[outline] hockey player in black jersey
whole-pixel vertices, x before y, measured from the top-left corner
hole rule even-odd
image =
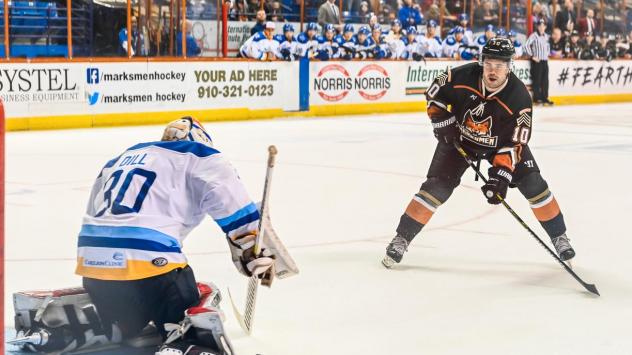
[[[538,166],[528,146],[532,127],[532,101],[526,87],[510,70],[515,50],[510,40],[505,38],[492,38],[484,46],[478,63],[472,63],[448,70],[437,77],[426,92],[427,110],[438,142],[426,179],[407,207],[405,213],[401,216],[396,235],[387,248],[383,264],[389,268],[401,261],[404,253],[413,239],[429,221],[438,207],[446,202],[460,182],[461,177],[469,166],[456,150],[454,143],[459,143],[472,158],[489,161],[492,166],[488,171],[489,180],[481,189],[489,204],[500,204],[497,194],[504,199],[509,187],[516,187],[529,202],[533,212],[551,239],[558,254],[563,261],[573,259],[575,253],[568,240],[563,216],[556,200],[542,176]]]

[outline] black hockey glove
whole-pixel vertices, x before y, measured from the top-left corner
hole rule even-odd
[[[451,144],[459,138],[460,132],[456,124],[456,117],[452,116],[448,118],[436,118],[432,119],[432,123],[434,135],[438,140],[446,143]]]
[[[498,196],[504,200],[506,196],[509,183],[511,182],[512,176],[511,172],[505,169],[496,167],[493,167],[488,170],[489,177],[487,183],[481,187],[481,189],[487,199],[488,203],[496,205],[502,203]]]
[[[421,54],[417,53],[413,53],[412,56],[414,61],[420,61],[424,58],[423,57]]]

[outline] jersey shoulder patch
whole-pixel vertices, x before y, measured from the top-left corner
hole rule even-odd
[[[308,39],[305,33],[300,33],[297,38],[297,41],[302,44],[304,44],[308,42]]]
[[[284,35],[278,34],[273,37],[277,42],[282,43],[286,41],[286,39]]]
[[[445,42],[446,44],[451,46],[456,44],[456,39],[454,37],[450,36],[446,38]]]
[[[266,39],[266,37],[263,32],[257,32],[253,37],[253,41],[256,42],[258,42],[262,40]]]

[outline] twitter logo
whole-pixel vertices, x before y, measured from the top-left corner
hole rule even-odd
[[[98,103],[99,95],[100,95],[99,92],[95,92],[91,94],[90,93],[88,97],[89,101],[89,105],[91,106],[94,105]]]

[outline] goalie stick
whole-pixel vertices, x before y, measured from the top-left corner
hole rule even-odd
[[[529,233],[533,237],[538,241],[540,245],[546,249],[550,255],[554,257],[559,264],[563,266],[566,271],[572,276],[588,291],[598,296],[600,296],[599,292],[594,284],[589,284],[584,281],[565,263],[543,242],[541,238],[536,235],[535,233],[518,215],[507,203],[501,196],[497,194],[497,198],[501,201],[502,204],[509,212]],[[454,142],[455,148],[468,164],[482,180],[486,184],[487,180],[485,177],[478,169],[465,150],[460,146],[458,142]]]
[[[266,228],[264,228],[264,223],[268,214],[268,205],[271,181],[277,151],[276,146],[272,145],[268,147],[268,157],[266,175],[264,183],[263,197],[262,197],[260,218],[258,227],[258,231],[254,247],[254,255],[258,257],[261,252],[261,245]],[[228,290],[234,314],[243,330],[249,335],[251,334],[259,281],[258,276],[252,276],[249,280],[247,291],[246,303],[243,315],[239,311],[236,306],[230,290]]]

